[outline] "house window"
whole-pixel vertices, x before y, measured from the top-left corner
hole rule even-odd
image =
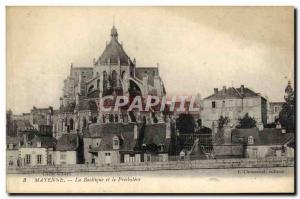
[[[216,102],[214,100],[212,103],[212,108],[216,108]]]
[[[52,155],[50,153],[48,156],[48,164],[51,164],[52,162]]]
[[[105,153],[105,156],[111,156],[111,153]]]
[[[119,138],[116,136],[114,136],[113,139],[113,149],[119,149]]]
[[[253,136],[249,136],[248,139],[248,143],[249,145],[253,145],[254,144],[254,140]]]
[[[61,152],[60,154],[60,158],[61,160],[65,160],[66,158],[66,153],[65,152]]]
[[[26,164],[30,164],[31,162],[31,155],[30,154],[26,154],[25,159]]]
[[[38,154],[40,155],[37,155],[37,164],[41,164],[42,162],[42,155]]]

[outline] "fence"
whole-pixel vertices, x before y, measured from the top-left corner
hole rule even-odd
[[[245,168],[261,168],[284,167],[294,167],[294,158],[268,158],[266,159],[222,159],[200,160],[179,160],[163,162],[152,162],[130,163],[123,163],[111,165],[79,165],[81,164],[73,165],[53,165],[26,167],[19,168],[17,167],[10,167],[7,169],[7,173],[24,173],[30,174],[34,173],[55,172],[59,173],[62,172],[68,172],[72,173],[83,172],[102,172],[125,171],[142,171],[165,170],[195,169],[222,169]]]

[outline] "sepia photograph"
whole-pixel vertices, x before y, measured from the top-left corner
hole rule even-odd
[[[147,194],[256,194],[260,193],[279,194],[295,194],[296,113],[295,102],[295,8],[291,6],[239,6],[235,7],[209,6],[143,6],[6,6],[6,139],[6,192],[10,194],[42,193],[57,194]]]

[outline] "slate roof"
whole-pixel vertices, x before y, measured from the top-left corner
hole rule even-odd
[[[120,143],[120,150],[133,150],[134,146],[136,145],[136,141],[134,138],[134,124],[132,123],[127,124],[119,123],[107,123],[105,124],[91,124],[89,127],[89,131],[85,134],[84,135],[85,138],[101,138],[100,146],[96,148],[92,148],[92,151],[109,150],[113,150],[113,137],[118,135]]]
[[[139,139],[134,139],[134,123],[126,123],[128,124],[120,123],[107,123],[105,124],[91,124],[89,127],[89,131],[83,135],[86,138],[101,138],[101,141],[99,147],[93,148],[92,147],[91,152],[103,150],[113,150],[113,137],[118,135],[120,142],[120,151],[133,151],[138,144]],[[141,133],[142,124],[138,122],[138,136],[143,136],[143,138],[140,144],[145,144],[149,146],[155,145],[158,146],[162,143],[165,147],[166,151],[168,151],[170,146],[170,139],[166,139],[166,123],[147,124],[143,135]]]
[[[254,140],[254,145],[282,145],[293,141],[294,139],[294,133],[283,133],[282,134],[281,129],[270,128],[270,129],[265,128],[263,131],[258,131],[257,127],[252,129],[234,129],[232,132],[232,143],[234,144],[238,144],[247,143],[248,138],[249,136],[253,136]]]
[[[54,148],[56,144],[56,139],[52,137],[48,136],[37,135],[36,133],[32,139],[28,139],[29,143],[30,143],[29,146],[31,148],[36,148],[37,146],[37,142],[41,142],[41,148]]]
[[[130,65],[134,65],[133,64],[129,57],[124,50],[122,46],[118,41],[117,38],[112,35],[111,41],[107,44],[105,49],[100,57],[97,62],[98,64],[105,65],[109,63],[109,62],[112,64],[118,64],[119,60],[121,65],[125,65],[128,66],[128,60],[130,61]],[[111,34],[116,34],[117,37],[117,30],[114,26],[112,29],[112,31],[116,31],[115,32]]]
[[[59,151],[76,151],[78,148],[79,147],[78,138],[77,134],[63,134],[57,141],[56,150]]]
[[[245,97],[243,98],[252,97],[257,97],[261,96],[257,93],[256,93],[250,89],[245,87],[243,89],[243,96],[241,93],[241,88],[240,88],[228,87],[230,88],[226,88],[226,91],[222,90],[222,89],[217,91],[217,93],[215,93],[203,99],[218,99],[235,98],[240,98]]]

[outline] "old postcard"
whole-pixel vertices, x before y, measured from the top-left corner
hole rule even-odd
[[[7,92],[6,125],[6,181],[8,193],[238,193],[295,193],[295,158],[294,43],[294,7],[19,7],[7,6],[6,11],[6,78]]]

